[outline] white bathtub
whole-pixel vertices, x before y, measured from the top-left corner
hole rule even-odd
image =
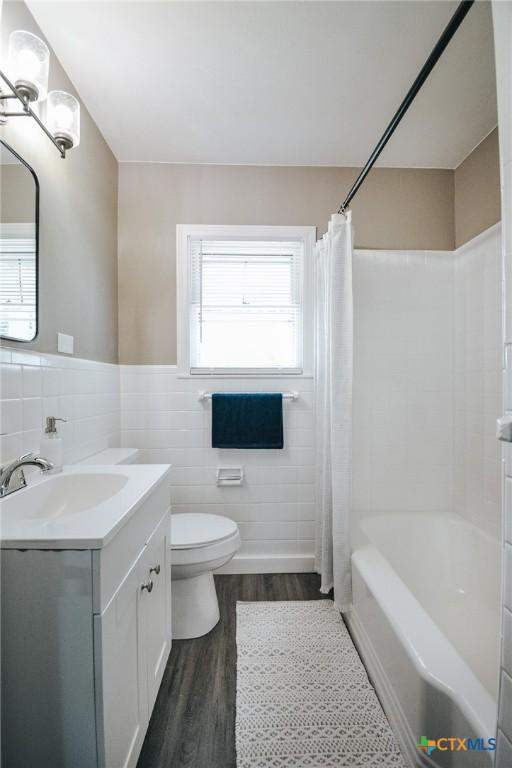
[[[492,751],[434,751],[429,758],[415,747],[421,735],[430,738],[452,737],[493,738],[496,730],[499,657],[500,551],[498,542],[458,516],[409,513],[396,513],[367,517],[361,523],[362,542],[352,555],[353,573],[354,609],[347,618],[349,626],[384,706],[411,764],[457,768],[485,768],[492,764]]]

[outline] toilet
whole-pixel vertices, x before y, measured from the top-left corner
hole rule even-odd
[[[241,539],[237,524],[228,518],[212,514],[194,513],[183,513],[171,515],[171,579],[172,601],[172,639],[191,639],[207,634],[218,622],[220,617],[218,601],[212,572],[229,562],[240,547]]]

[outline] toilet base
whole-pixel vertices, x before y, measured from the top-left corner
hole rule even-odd
[[[181,579],[173,579],[171,583],[172,595],[172,639],[190,639],[202,636],[211,631],[219,621],[220,616],[217,595],[212,572],[210,571],[193,577]]]

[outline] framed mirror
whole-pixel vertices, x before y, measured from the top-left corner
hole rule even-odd
[[[7,144],[0,139],[0,338],[25,342],[34,341],[38,331],[38,255],[39,233],[39,183],[34,170]]]

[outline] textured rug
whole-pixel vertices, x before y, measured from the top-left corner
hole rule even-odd
[[[260,602],[237,602],[237,680],[236,743],[238,768],[370,768],[404,767],[404,762],[387,720],[340,614],[330,600],[312,601]]]

